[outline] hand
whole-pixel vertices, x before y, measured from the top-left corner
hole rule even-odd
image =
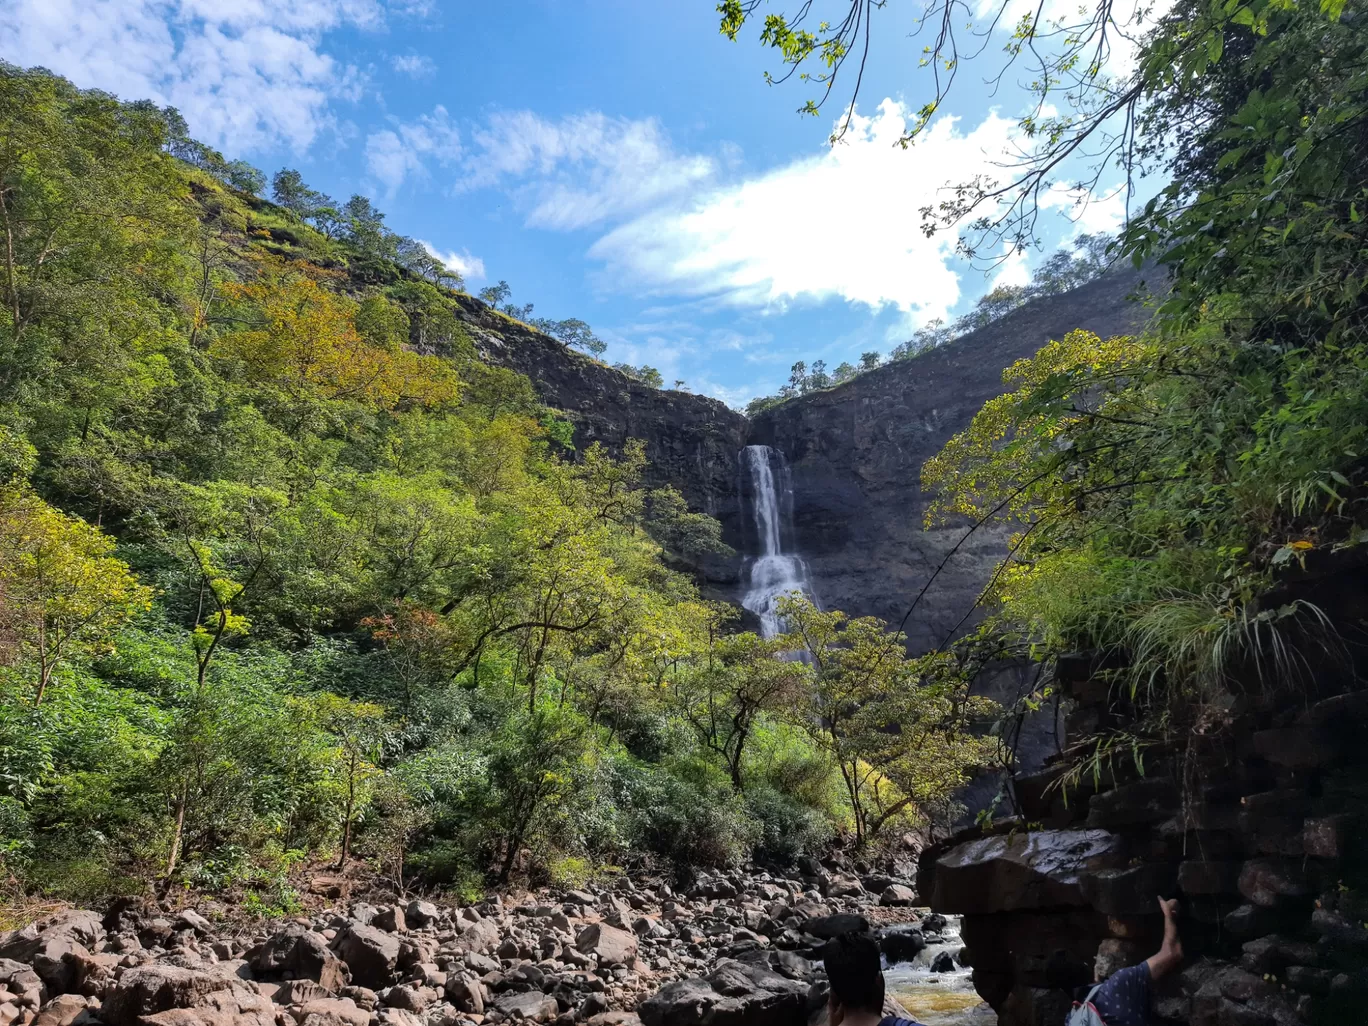
[[[1161,910],[1166,919],[1174,919],[1178,916],[1179,902],[1177,898],[1165,900],[1161,897],[1157,899]]]

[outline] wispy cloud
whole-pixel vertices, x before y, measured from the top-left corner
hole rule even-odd
[[[326,33],[347,26],[371,29],[382,26],[386,10],[375,0],[245,0],[227,4],[212,0],[9,0],[0,6],[0,57],[22,65],[43,65],[72,79],[78,86],[102,88],[128,98],[146,98],[179,108],[198,138],[241,154],[283,142],[301,152],[337,123],[329,106],[337,99],[355,99],[363,77],[358,69],[325,53],[321,44]]]
[[[487,277],[484,263],[482,259],[469,253],[468,250],[444,252],[425,240],[419,239],[418,242],[434,257],[439,260],[447,267],[467,280],[483,280]]]
[[[417,79],[430,78],[436,74],[437,66],[429,56],[411,54],[392,56],[390,62],[392,69],[398,73]]]
[[[710,179],[718,169],[714,159],[705,155],[677,153],[657,119],[632,120],[591,112],[549,121],[529,111],[497,113],[474,130],[458,188],[468,189],[498,186],[508,191],[523,212],[527,226],[569,231],[594,226],[649,209]]]
[[[369,135],[364,148],[368,172],[392,194],[411,176],[427,176],[427,159],[434,159],[443,164],[449,164],[458,159],[462,151],[460,134],[445,108],[439,105],[430,113],[410,122],[393,121],[392,126]]]

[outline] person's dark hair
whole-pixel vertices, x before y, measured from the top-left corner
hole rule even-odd
[[[850,932],[831,939],[823,948],[823,959],[833,996],[846,1009],[882,1013],[885,991],[878,943],[871,934],[864,932]]]

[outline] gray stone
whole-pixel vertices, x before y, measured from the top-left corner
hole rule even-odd
[[[350,970],[352,980],[358,985],[374,989],[379,989],[393,984],[400,947],[399,939],[374,927],[357,923],[351,925],[338,938],[337,951]]]
[[[629,932],[601,923],[587,925],[576,938],[576,948],[580,953],[597,957],[601,964],[617,964],[630,966],[637,956],[638,942],[636,936]]]
[[[880,930],[878,936],[879,947],[886,960],[891,964],[912,961],[927,945],[922,931],[916,924],[897,924]]]
[[[327,991],[337,994],[348,982],[347,966],[332,952],[323,936],[299,924],[292,924],[278,931],[248,953],[248,961],[254,972],[266,977],[284,975],[307,978],[317,982]]]
[[[902,884],[889,884],[880,892],[879,905],[887,907],[910,907],[917,903],[918,897],[914,889]]]
[[[494,1002],[493,1007],[506,1017],[516,1019],[522,1019],[540,1023],[548,1022],[558,1015],[559,1007],[554,998],[536,991],[500,995]]]
[[[143,1026],[152,1021],[159,1026],[189,1025],[196,1017],[171,1012],[197,1011],[213,1017],[230,1016],[234,1026],[274,1026],[274,1011],[272,1003],[249,984],[232,974],[218,971],[198,970],[165,964],[157,964],[130,969],[121,976],[101,1007],[101,1018],[111,1026]]]
[[[445,996],[458,1010],[470,1014],[483,1014],[485,1005],[483,988],[478,981],[463,975],[453,975],[448,977],[444,989]]]
[[[353,1000],[345,998],[315,998],[301,1005],[296,1016],[300,1026],[370,1026],[370,1013],[357,1005]]]
[[[1242,867],[1238,881],[1238,891],[1252,905],[1268,908],[1292,902],[1309,901],[1310,891],[1303,872],[1296,863],[1274,859],[1257,859],[1246,862]]]
[[[419,927],[429,926],[437,922],[441,914],[437,906],[429,901],[414,900],[409,903],[405,911],[406,920],[414,926]]]
[[[498,926],[489,919],[481,919],[463,930],[459,937],[460,942],[468,951],[483,954],[488,954],[497,948],[502,939]]]
[[[1088,903],[1080,879],[1087,871],[1125,865],[1124,849],[1120,837],[1104,830],[1079,830],[1075,831],[1042,831],[996,835],[957,844],[936,858],[930,874],[932,892],[922,894],[931,906],[944,913],[968,915]]]
[[[870,928],[868,920],[859,915],[846,913],[820,916],[803,921],[800,926],[801,932],[824,941],[848,932],[868,932]]]
[[[689,979],[667,985],[638,1008],[638,1014],[644,1026],[800,1026],[805,1026],[809,1010],[809,987],[804,983],[786,978],[762,966],[730,961],[719,964],[705,979]]]

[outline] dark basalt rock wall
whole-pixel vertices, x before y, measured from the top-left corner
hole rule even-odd
[[[556,340],[493,311],[477,300],[460,296],[462,316],[479,352],[490,362],[527,374],[545,403],[564,412],[574,425],[576,446],[582,448],[598,441],[615,453],[632,437],[645,441],[649,460],[647,483],[652,487],[674,485],[696,511],[706,512],[722,521],[728,537],[735,536],[739,505],[736,455],[743,445],[748,425],[746,418],[715,399],[685,392],[652,388],[572,350]],[[713,580],[734,580],[735,561],[718,561],[706,568]]]
[[[761,414],[751,423],[747,443],[772,445],[785,453],[792,471],[796,533],[801,553],[809,562],[817,598],[824,606],[899,623],[913,598],[965,532],[962,524],[923,530],[927,499],[920,486],[921,465],[968,423],[985,401],[1003,392],[1002,369],[1078,327],[1106,336],[1133,331],[1148,317],[1144,306],[1128,299],[1144,288],[1142,274],[1119,271],[1064,295],[1036,300],[991,325],[915,359],[889,364],[836,388],[802,397]],[[970,608],[1005,550],[1003,532],[983,532],[966,543],[935,581],[906,625],[912,649],[919,652],[937,645]]]
[[[1368,820],[1368,690],[1326,694],[1347,681],[1322,674],[1319,686],[1276,693],[1261,685],[1230,695],[1225,730],[1150,748],[1144,773],[1118,760],[1095,789],[1089,776],[1065,800],[1046,786],[1064,769],[1061,763],[1015,783],[1021,813],[988,836],[971,829],[922,852],[917,889],[934,911],[964,915],[961,929],[977,992],[998,1011],[1000,1026],[1064,1022],[1073,989],[1155,953],[1163,931],[1156,897],[1180,897],[1184,966],[1155,989],[1156,1021],[1209,1026],[1305,1026],[1362,1021],[1362,1003],[1368,995]],[[1102,722],[1127,723],[1129,709],[1110,681],[1085,674],[1063,681],[1070,732],[1082,741]]]

